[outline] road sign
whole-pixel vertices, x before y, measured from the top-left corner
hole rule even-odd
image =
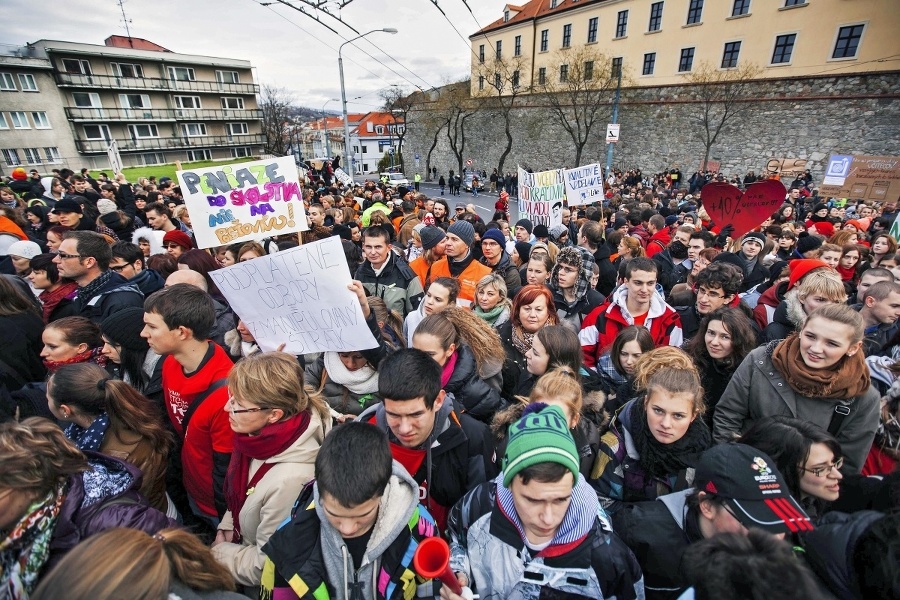
[[[392,147],[390,148],[389,149],[389,154],[392,155],[394,154],[394,148]]]
[[[419,153],[415,153],[414,158],[417,161],[421,160],[420,159],[420,155]]]
[[[472,166],[473,162],[472,159],[467,159],[465,164],[467,165],[465,166]]]
[[[619,141],[620,128],[620,124],[607,124],[606,143],[614,143]]]

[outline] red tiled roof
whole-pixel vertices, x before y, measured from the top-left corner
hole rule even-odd
[[[141,38],[113,35],[104,40],[104,44],[109,47],[128,48],[138,50],[144,50],[164,52],[171,52],[171,51],[148,40]]]
[[[484,27],[469,38],[472,39],[480,35],[509,26],[529,21],[547,15],[599,2],[605,0],[559,0],[556,8],[550,8],[552,0],[532,0],[522,6],[506,5],[512,11],[517,11],[516,15],[512,15],[508,22],[502,17]]]

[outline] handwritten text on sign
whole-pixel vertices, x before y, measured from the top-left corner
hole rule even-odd
[[[302,201],[302,187],[299,182],[297,169],[291,156],[177,172],[183,195],[190,212],[196,240],[200,249],[246,241],[257,240],[274,235],[304,230],[308,228]]]
[[[519,214],[531,220],[533,225],[543,224],[550,228],[562,222],[562,215],[563,203],[566,193],[562,169],[558,169],[534,173],[530,173],[518,167]]]
[[[356,295],[347,288],[351,279],[339,237],[330,237],[322,240],[236,264],[226,268],[210,272],[211,277],[263,350],[272,350],[286,342],[285,352],[300,354],[325,351],[350,351],[374,348],[377,344],[366,325]]]
[[[737,238],[758,226],[775,212],[785,200],[786,190],[783,184],[775,180],[766,180],[751,184],[743,193],[735,186],[722,182],[710,182],[703,187],[703,206],[717,226],[722,227],[730,224],[734,227],[733,238]]]
[[[579,206],[601,201],[604,193],[602,167],[596,163],[572,169],[564,170],[564,176],[568,206]]]

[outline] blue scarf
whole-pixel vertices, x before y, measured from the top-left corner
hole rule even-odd
[[[109,426],[109,418],[107,413],[103,412],[97,417],[87,429],[85,429],[74,423],[69,424],[64,431],[65,436],[70,440],[74,442],[79,449],[83,451],[88,450],[98,453],[106,432]]]

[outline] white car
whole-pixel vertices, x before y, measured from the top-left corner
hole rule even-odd
[[[409,186],[410,182],[404,174],[400,173],[392,173],[384,172],[379,174],[380,178],[387,177],[387,185],[392,187],[403,186]]]

